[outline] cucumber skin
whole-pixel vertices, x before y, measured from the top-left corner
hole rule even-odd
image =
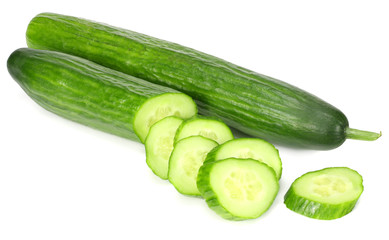
[[[322,203],[315,201],[307,199],[296,194],[293,187],[293,183],[299,179],[313,172],[309,172],[304,174],[295,180],[290,187],[284,197],[284,205],[291,210],[308,217],[316,219],[325,220],[331,220],[343,217],[349,213],[353,210],[364,188],[361,184],[362,190],[359,196],[354,200],[342,203],[343,204],[334,204]],[[330,168],[325,168],[314,172],[325,170]],[[344,167],[348,169],[350,168]]]
[[[344,203],[335,205],[333,204],[325,204],[310,200],[299,196],[294,192],[293,188],[290,188],[285,195],[284,200],[284,204],[291,210],[298,213],[311,218],[325,220],[331,220],[336,219],[342,217],[346,215],[352,211],[358,199]]]
[[[225,160],[221,160],[217,161],[210,161],[204,164],[200,167],[199,172],[197,178],[197,187],[203,198],[205,199],[208,206],[219,215],[225,219],[230,220],[239,221],[258,218],[260,216],[256,216],[252,218],[242,217],[231,214],[229,211],[222,206],[217,196],[213,190],[210,183],[210,174],[214,165]],[[260,163],[262,164],[274,172],[274,177],[278,183],[276,175],[273,169],[266,164]],[[242,161],[253,161],[258,162],[257,160],[251,159],[242,159]],[[273,204],[270,204],[267,209],[262,212],[261,215],[267,211],[271,206]],[[273,197],[273,201],[274,200],[277,194]],[[279,185],[278,185],[277,193],[279,189]]]
[[[149,81],[174,88],[191,96],[197,101],[200,114],[219,117],[228,125],[249,135],[261,138],[273,143],[296,147],[324,150],[336,148],[345,141],[348,121],[345,115],[338,109],[307,92],[281,81],[243,68],[223,60],[195,50],[173,43],[161,40],[131,31],[78,18],[51,13],[42,13],[33,18],[27,29],[27,43],[28,47],[60,51],[86,58],[103,65]]]
[[[147,99],[167,93],[176,93],[176,90],[149,83],[145,81],[99,65],[81,58],[58,52],[21,48],[11,54],[7,62],[8,71],[14,79],[32,99],[45,109],[63,117],[96,129],[136,141],[140,141],[133,129],[133,120],[138,109]]]

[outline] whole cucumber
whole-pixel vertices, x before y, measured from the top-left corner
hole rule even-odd
[[[380,137],[381,133],[362,131],[350,128],[347,118],[340,110],[311,94],[298,88],[279,80],[254,72],[218,58],[195,50],[190,48],[135,32],[79,18],[51,13],[42,13],[33,18],[28,27],[26,36],[29,47],[59,51],[85,58],[110,68],[162,85],[176,89],[193,97],[197,103],[201,114],[219,117],[230,126],[247,134],[265,139],[273,143],[313,149],[332,149],[338,147],[348,138],[364,140],[374,140]]]

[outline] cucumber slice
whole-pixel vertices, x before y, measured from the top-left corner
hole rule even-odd
[[[158,121],[168,116],[175,116],[184,119],[190,118],[194,116],[197,112],[197,107],[194,101],[188,96],[184,94],[178,93],[166,93],[149,99],[140,107],[134,118],[134,130],[143,144],[151,126]]]
[[[334,167],[306,173],[294,181],[286,194],[284,198],[284,202],[289,209],[308,217],[318,219],[329,220],[339,218],[351,212],[363,191],[363,180],[360,174],[354,170],[346,167]]]
[[[218,145],[216,141],[200,136],[190,136],[179,141],[175,144],[169,162],[169,167],[168,176],[169,180],[179,192],[183,194],[196,196],[200,196],[200,193],[197,188],[196,182],[198,171],[200,167],[205,159],[209,151]]]
[[[195,117],[184,121],[180,127],[177,131],[175,138],[175,142],[187,137],[191,136],[198,135],[211,139],[215,141],[219,144],[223,143],[234,138],[232,133],[230,129],[226,124],[221,121],[213,119],[201,117]]]
[[[263,162],[272,167],[275,172],[278,179],[280,179],[282,171],[282,163],[279,155],[279,151],[273,145],[266,141],[261,139],[255,138],[240,138],[238,139],[234,139],[226,142],[213,149],[208,155],[205,162],[211,161],[215,161],[228,158],[249,158]]]
[[[263,214],[272,204],[279,190],[279,183],[277,178],[273,169],[266,164],[252,159],[245,159],[229,158],[227,159],[206,163],[200,168],[197,179],[197,185],[200,192],[205,199],[209,207],[224,218],[232,220],[240,220],[257,218]]]
[[[152,125],[145,141],[146,159],[146,163],[154,173],[156,175],[163,179],[168,179],[168,172],[169,160],[171,153],[173,149],[174,138],[177,130],[183,121],[182,119],[173,116],[169,116],[159,121]]]

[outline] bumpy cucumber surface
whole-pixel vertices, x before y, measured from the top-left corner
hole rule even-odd
[[[252,71],[190,48],[135,32],[78,18],[50,13],[42,13],[32,19],[27,30],[27,43],[29,47],[59,51],[82,57],[103,65],[149,81],[174,88],[191,96],[196,100],[201,114],[219,117],[228,125],[245,133],[257,137],[265,139],[273,143],[316,149],[330,149],[338,147],[348,138],[364,140],[376,140],[380,134],[357,130],[350,128],[347,118],[340,110],[307,92],[281,81]]]
[[[339,218],[351,212],[363,191],[363,181],[361,175],[356,171],[346,167],[333,167],[307,173],[295,180],[284,197],[284,202],[288,208],[307,217],[319,219],[328,220]]]
[[[171,153],[173,149],[174,137],[178,128],[181,124],[184,121],[178,117],[170,116],[159,121],[152,125],[145,141],[146,161],[147,164],[154,173],[158,176],[163,179],[168,179],[168,172],[169,160]]]
[[[198,191],[196,182],[199,168],[200,168],[208,153],[211,150],[218,145],[218,143],[210,139],[200,136],[191,136],[186,138],[182,139],[175,143],[174,148],[169,161],[169,167],[168,176],[169,180],[179,192],[183,194],[196,196],[200,196],[200,192]]]
[[[272,167],[276,174],[278,179],[282,178],[281,177],[282,171],[282,163],[280,158],[279,151],[273,145],[266,141],[261,139],[255,138],[238,138],[226,142],[213,149],[207,156],[205,162],[211,161],[215,161],[228,158],[249,158],[257,160],[263,162]]]
[[[211,139],[221,144],[225,142],[234,138],[234,137],[230,129],[226,124],[221,121],[204,117],[196,116],[198,117],[191,118],[186,120],[182,123],[177,131],[175,138],[175,142],[187,137],[191,136],[198,135]]]
[[[187,118],[191,117],[197,113],[196,106],[193,100],[187,95],[172,89],[154,84],[99,65],[88,60],[62,53],[50,51],[22,48],[13,52],[9,58],[7,64],[9,73],[30,97],[44,108],[56,114],[66,118],[97,129],[123,137],[143,142],[151,125],[162,118],[171,115]]]
[[[252,159],[245,159],[229,158],[223,160],[205,163],[200,169],[197,179],[197,186],[201,194],[205,199],[209,207],[224,218],[232,220],[240,220],[257,218],[267,211],[272,204],[278,192],[279,188],[278,180],[273,169],[266,164]]]

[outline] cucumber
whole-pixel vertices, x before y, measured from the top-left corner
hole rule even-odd
[[[169,180],[177,190],[179,192],[186,195],[200,196],[200,192],[198,191],[196,182],[197,178],[198,171],[200,167],[205,159],[209,151],[218,145],[216,141],[200,136],[190,136],[179,141],[175,144],[169,162],[169,167],[168,176]]]
[[[171,153],[173,149],[174,137],[177,130],[183,120],[177,117],[173,116],[169,116],[159,121],[152,125],[145,141],[146,161],[147,164],[154,173],[156,175],[163,179],[168,179],[168,172],[169,160]]]
[[[200,114],[217,117],[223,120],[226,124],[251,136],[262,138],[273,143],[313,149],[332,149],[341,145],[347,138],[365,140],[375,140],[382,134],[358,130],[350,128],[347,118],[340,110],[311,94],[284,82],[249,70],[193,49],[138,33],[78,18],[51,13],[42,13],[33,18],[28,27],[26,35],[28,47],[52,50],[64,52],[82,57],[111,68],[158,84],[171,87],[192,96],[197,102]]]
[[[257,218],[267,211],[272,204],[279,190],[279,183],[277,178],[273,169],[266,164],[252,159],[246,159],[228,158],[222,160],[204,163],[200,168],[197,179],[197,186],[201,194],[205,199],[209,207],[222,217],[231,220],[240,220]]]
[[[282,178],[281,177],[282,171],[282,163],[279,155],[279,151],[273,145],[266,141],[261,139],[253,138],[238,138],[226,142],[218,146],[211,151],[207,156],[205,162],[211,161],[215,161],[228,158],[249,158],[253,159],[258,160],[265,163],[271,167],[275,172],[278,179]]]
[[[182,139],[190,136],[199,135],[211,139],[215,141],[219,144],[223,143],[234,138],[234,137],[230,129],[226,124],[221,121],[214,119],[206,118],[198,116],[186,120],[181,124],[176,133],[175,142],[177,142]]]
[[[284,200],[285,205],[291,210],[308,217],[317,219],[328,220],[340,218],[352,211],[364,189],[363,184],[363,180],[360,174],[354,170],[346,167],[333,167],[307,173],[295,180],[285,195]]]
[[[195,103],[189,96],[172,89],[154,84],[122,73],[99,65],[88,60],[62,53],[50,51],[23,48],[15,51],[11,54],[7,62],[8,70],[11,75],[27,94],[42,107],[60,116],[91,127],[97,129],[126,138],[143,142],[151,125],[165,116],[172,115],[187,118],[194,116],[197,112]]]

